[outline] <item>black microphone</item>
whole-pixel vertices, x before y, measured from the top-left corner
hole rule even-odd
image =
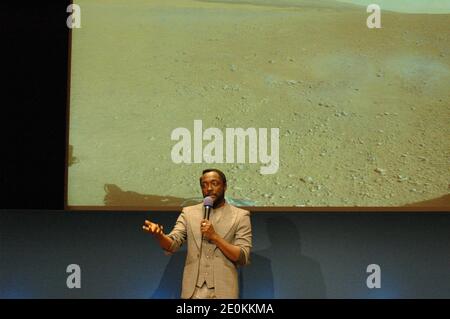
[[[210,213],[213,206],[213,198],[208,196],[209,197],[205,197],[203,202],[204,206],[204,219],[209,220]]]

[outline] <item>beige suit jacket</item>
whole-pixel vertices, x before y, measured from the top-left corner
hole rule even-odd
[[[216,297],[220,299],[234,299],[239,297],[239,292],[237,266],[248,264],[252,245],[252,234],[250,216],[249,211],[238,208],[226,203],[223,212],[222,216],[217,224],[212,223],[215,231],[228,242],[241,248],[241,258],[235,263],[226,257],[218,247],[215,247],[213,257],[214,284]],[[181,298],[186,299],[191,298],[196,287],[199,265],[200,248],[202,239],[200,228],[200,224],[203,217],[203,204],[199,204],[193,206],[185,207],[179,216],[173,230],[167,235],[174,240],[170,251],[173,252],[179,249],[183,243],[187,240],[187,255],[184,268]]]

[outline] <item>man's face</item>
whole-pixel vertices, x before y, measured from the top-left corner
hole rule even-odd
[[[203,197],[211,196],[214,201],[214,207],[219,204],[223,203],[224,199],[224,195],[226,190],[226,186],[224,185],[222,180],[219,174],[215,172],[208,172],[203,175],[201,179],[201,186]]]

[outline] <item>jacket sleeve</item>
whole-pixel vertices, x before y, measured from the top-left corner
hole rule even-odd
[[[186,241],[187,237],[187,223],[186,216],[184,210],[183,210],[179,216],[175,224],[173,229],[167,236],[173,240],[173,242],[171,246],[167,252],[169,254],[177,251],[183,244]]]
[[[234,242],[233,244],[241,248],[240,254],[239,258],[237,262],[238,265],[246,265],[250,263],[250,251],[252,247],[252,233],[250,215],[250,211],[245,211],[239,220],[236,231],[235,236]]]

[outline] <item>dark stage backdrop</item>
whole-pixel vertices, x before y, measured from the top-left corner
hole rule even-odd
[[[450,226],[450,215],[439,213],[310,213],[256,213],[252,215],[254,235],[254,247],[252,251],[252,264],[241,269],[240,278],[242,298],[450,298],[448,268],[450,257],[450,244],[448,233]],[[144,219],[150,218],[163,224],[166,229],[171,229],[179,213],[107,212],[90,212],[2,211],[0,215],[0,298],[179,298],[185,252],[181,251],[171,256],[166,256],[151,236],[140,230]],[[77,264],[81,270],[81,288],[68,289],[67,284],[67,266]],[[373,271],[367,273],[367,266],[373,264],[380,266],[380,288],[368,288],[366,281]]]

